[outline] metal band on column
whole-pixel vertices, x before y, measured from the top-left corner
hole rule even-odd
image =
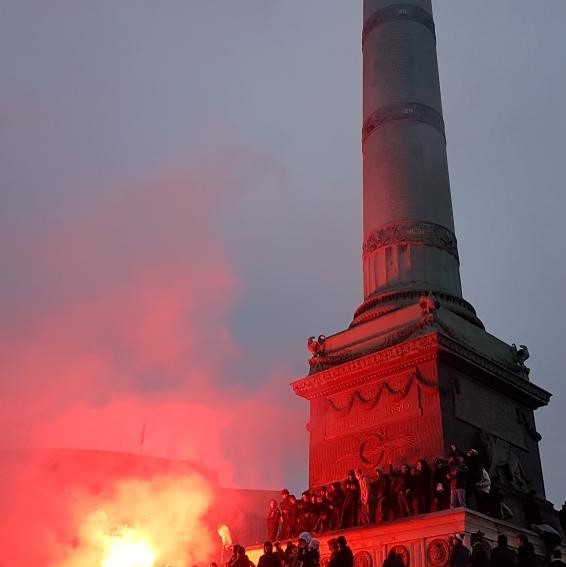
[[[402,3],[385,7],[372,15],[366,22],[363,28],[362,35],[362,47],[369,34],[374,30],[384,24],[396,21],[411,21],[424,25],[435,37],[435,26],[433,18],[431,14],[425,10],[412,4],[402,4]]]
[[[362,144],[377,129],[384,126],[389,123],[403,121],[415,121],[425,123],[437,129],[445,138],[445,129],[443,116],[430,106],[419,103],[404,103],[380,108],[372,113],[364,122],[362,130]]]
[[[377,250],[387,246],[402,244],[414,244],[434,247],[442,250],[453,256],[458,260],[457,242],[456,237],[451,231],[444,227],[433,223],[423,222],[399,221],[379,228],[369,235],[363,245],[363,257],[365,258]]]

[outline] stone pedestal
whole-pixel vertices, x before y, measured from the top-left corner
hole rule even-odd
[[[350,529],[317,536],[320,541],[321,559],[321,566],[327,567],[329,559],[328,542],[329,537],[345,536],[354,553],[354,567],[380,567],[392,548],[403,556],[407,567],[447,567],[451,548],[451,538],[457,533],[466,534],[465,545],[470,546],[470,535],[480,529],[484,532],[487,539],[493,548],[500,534],[505,534],[508,538],[510,548],[515,545],[515,536],[519,533],[524,533],[534,545],[537,555],[542,559],[545,555],[545,547],[543,542],[535,532],[520,529],[506,522],[498,521],[484,515],[465,509],[455,509],[386,523],[378,526]],[[248,555],[255,564],[263,552],[260,547],[247,548]]]
[[[498,477],[510,493],[526,493],[530,488],[543,497],[544,489],[533,410],[548,403],[550,394],[529,381],[527,368],[517,362],[512,348],[475,325],[442,308],[428,296],[418,303],[355,327],[321,341],[319,352],[310,360],[310,375],[292,384],[295,393],[310,401],[310,420],[307,426],[310,436],[309,483],[312,489],[345,478],[347,471],[362,466],[371,477],[376,466],[387,468],[390,462],[395,466],[446,455],[448,446],[453,443],[464,449],[473,447],[479,450],[492,478]]]

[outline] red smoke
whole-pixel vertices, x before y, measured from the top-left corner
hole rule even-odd
[[[14,275],[22,283],[5,296],[0,331],[0,423],[3,449],[73,448],[110,450],[200,461],[220,473],[221,484],[280,487],[283,459],[302,457],[305,419],[300,404],[292,404],[287,370],[274,368],[258,390],[250,391],[238,370],[247,353],[230,331],[231,314],[246,286],[227,257],[217,233],[218,213],[230,204],[231,194],[218,189],[218,180],[204,175],[167,177],[108,195],[56,226],[47,226],[38,236],[8,251],[7,260],[13,260]],[[22,550],[31,539],[49,556],[58,557],[58,563],[42,563],[46,567],[67,567],[76,563],[62,561],[61,549],[51,555],[45,551],[55,544],[53,530],[77,530],[96,513],[95,501],[84,493],[61,493],[60,486],[42,499],[42,517],[34,517],[34,500],[42,484],[41,469],[30,466],[7,478],[0,496],[3,512],[0,540],[5,541],[6,529],[21,536]],[[127,479],[116,485],[110,478],[104,494],[107,509],[117,506],[112,494],[131,494]],[[154,484],[139,486],[131,498],[164,499],[164,493],[153,494]],[[160,489],[173,499],[176,488],[164,480]],[[19,523],[28,523],[22,534]]]

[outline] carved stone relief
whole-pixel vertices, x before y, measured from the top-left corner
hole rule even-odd
[[[354,567],[372,567],[372,558],[369,552],[365,551],[359,551],[354,556]]]
[[[427,564],[433,567],[444,567],[449,563],[450,548],[447,542],[443,539],[438,538],[431,541],[428,545],[426,551],[426,556]]]

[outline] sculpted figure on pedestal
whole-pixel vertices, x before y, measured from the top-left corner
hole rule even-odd
[[[530,356],[529,351],[526,345],[520,345],[518,349],[514,342],[511,346],[513,357],[516,364],[522,371],[528,374],[530,370],[526,367],[525,362]]]
[[[311,353],[313,357],[320,356],[324,349],[324,345],[326,338],[324,335],[319,335],[318,339],[315,338],[315,336],[312,336],[307,339],[307,350]]]

